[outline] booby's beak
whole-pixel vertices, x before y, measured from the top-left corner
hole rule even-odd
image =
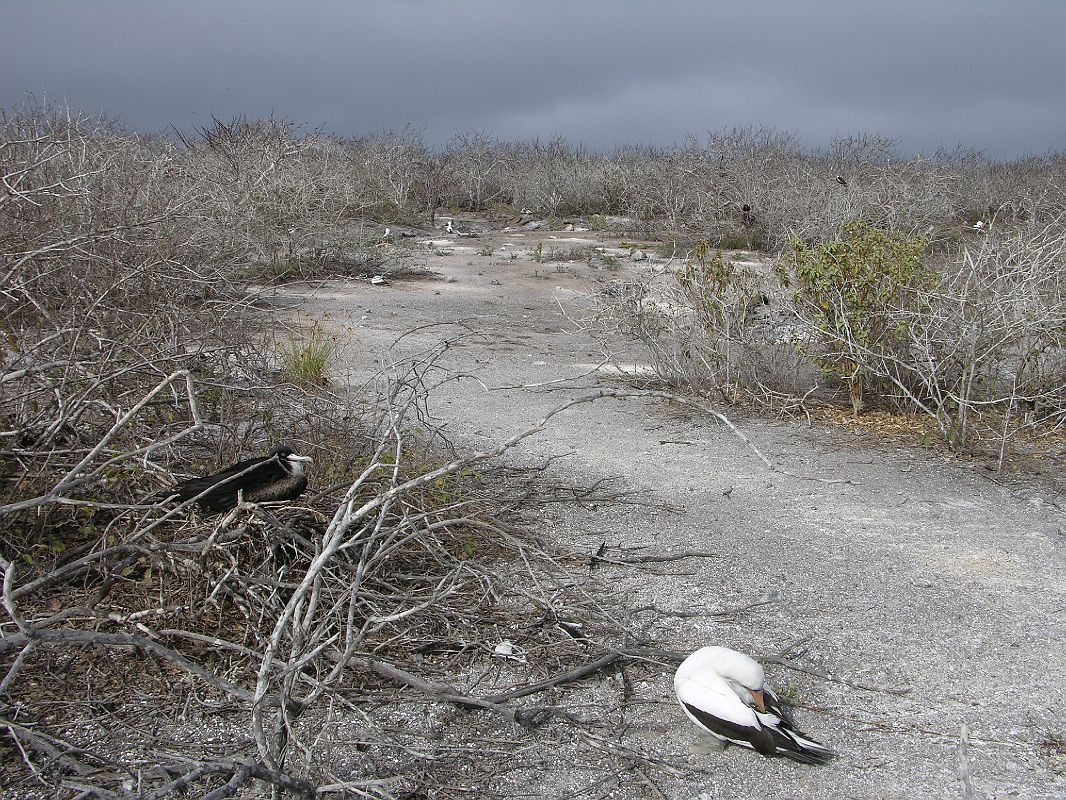
[[[761,690],[749,690],[755,704],[756,709],[761,713],[766,713],[766,709],[763,691]]]
[[[312,463],[312,458],[308,456],[303,456],[292,454],[288,456],[287,455],[286,460],[303,462]]]

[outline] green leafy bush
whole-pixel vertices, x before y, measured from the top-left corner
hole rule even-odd
[[[913,297],[909,290],[929,284],[934,277],[922,262],[927,243],[924,237],[908,237],[899,232],[880,230],[861,222],[845,223],[842,238],[811,246],[795,237],[790,240],[790,249],[777,264],[777,274],[786,288],[791,288],[797,310],[807,318],[821,337],[824,348],[817,358],[824,368],[840,377],[848,386],[854,413],[859,415],[865,404],[864,396],[869,376],[863,365],[865,353],[893,349],[904,343],[905,338],[895,319],[895,313]]]

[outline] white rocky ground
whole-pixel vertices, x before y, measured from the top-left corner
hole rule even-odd
[[[618,729],[598,732],[619,751],[632,747],[661,758],[664,764],[609,796],[832,798],[1066,797],[1066,753],[1048,745],[1049,738],[1066,736],[1066,526],[1061,497],[1039,484],[997,482],[934,451],[887,446],[796,422],[735,419],[763,453],[793,473],[850,480],[832,485],[768,471],[731,432],[698,413],[654,399],[602,400],[569,410],[511,456],[529,462],[550,453],[570,453],[556,468],[581,480],[615,475],[646,497],[677,508],[624,505],[585,509],[561,506],[543,519],[544,533],[570,547],[591,553],[603,542],[648,548],[645,553],[710,550],[720,557],[669,563],[654,571],[600,567],[628,608],[649,605],[661,611],[712,612],[767,601],[739,615],[658,617],[653,627],[664,647],[683,651],[714,642],[755,654],[771,654],[803,638],[799,665],[850,681],[909,691],[903,694],[863,690],[771,664],[769,679],[796,701],[801,727],[840,753],[828,767],[809,768],[735,749],[713,754],[691,752],[698,736],[672,699],[670,669],[655,669],[633,687],[636,702],[620,713]],[[592,294],[631,271],[655,269],[654,261],[626,262],[620,271],[532,261],[533,247],[562,250],[595,240],[593,233],[490,232],[475,240],[443,235],[420,245],[427,265],[443,279],[373,285],[365,281],[281,287],[277,301],[336,335],[342,346],[335,366],[355,383],[374,370],[397,335],[426,323],[463,321],[481,335],[466,338],[451,352],[448,366],[477,376],[436,390],[432,409],[458,442],[484,446],[530,426],[544,411],[595,386],[617,385],[617,371],[559,384],[550,382],[581,375],[603,358],[597,339],[572,323],[593,313]],[[591,743],[574,739],[565,747],[531,734],[531,748],[483,792],[520,797],[608,796],[612,783],[588,786]],[[621,687],[613,680],[600,680],[559,695],[580,711],[582,702],[620,703]],[[406,337],[396,350],[408,355],[457,330],[433,327]],[[968,725],[972,795],[959,775],[959,734]],[[619,363],[640,363],[641,351],[617,340],[611,343]],[[501,737],[526,735],[500,728]]]

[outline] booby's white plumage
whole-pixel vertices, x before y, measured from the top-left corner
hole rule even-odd
[[[777,696],[765,683],[763,668],[754,659],[728,648],[711,646],[699,649],[684,660],[675,675],[674,683],[676,695],[686,715],[699,727],[724,742],[746,747],[767,756],[781,755],[803,763],[823,764],[833,755],[832,751],[794,728],[790,715]]]

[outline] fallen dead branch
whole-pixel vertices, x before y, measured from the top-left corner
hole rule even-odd
[[[855,480],[844,478],[829,478],[802,475],[788,470],[774,463],[724,414],[704,402],[669,392],[658,390],[601,389],[577,397],[552,409],[537,425],[517,434],[505,443],[505,450],[527,437],[540,432],[551,418],[572,407],[606,398],[647,398],[651,397],[664,399],[694,408],[708,415],[727,427],[770,471],[801,480],[808,480],[831,485],[838,484],[855,484]]]

